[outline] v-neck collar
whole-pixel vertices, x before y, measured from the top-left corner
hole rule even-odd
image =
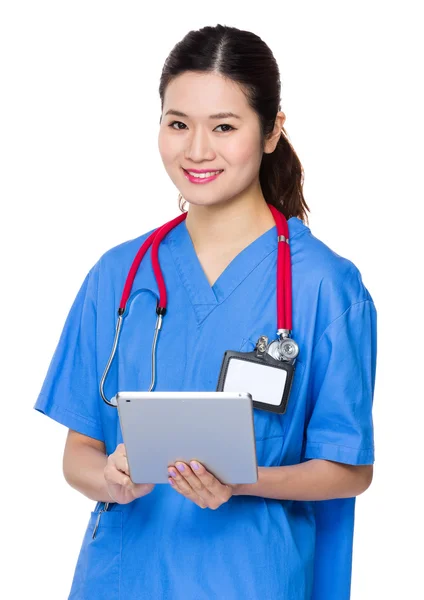
[[[212,286],[209,282],[198,258],[191,238],[184,220],[167,234],[167,241],[178,272],[192,305],[199,324],[219,305],[226,300],[241,282],[271,253],[277,250],[277,231],[275,225],[253,241],[236,255],[220,275]],[[288,220],[291,236],[292,232],[293,220],[303,224],[299,219],[293,217]]]

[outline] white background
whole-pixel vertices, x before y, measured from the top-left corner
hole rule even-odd
[[[424,597],[422,578],[423,549],[422,488],[423,369],[422,214],[423,105],[422,84],[422,23],[418,17],[419,2],[260,2],[257,7],[219,2],[148,3],[144,9],[141,2],[13,0],[0,8],[0,140],[2,367],[2,547],[6,555],[0,589],[1,598],[66,599],[92,502],[68,486],[61,473],[66,428],[32,410],[71,304],[88,270],[108,248],[137,236],[178,215],[177,191],[163,168],[157,146],[160,112],[158,89],[160,73],[170,49],[191,29],[219,23],[248,29],[261,36],[274,53],[281,69],[283,111],[287,118],[285,127],[305,169],[304,195],[311,209],[310,224],[312,232],[338,253],[352,260],[359,268],[378,310],[378,356],[374,411],[376,454],[374,483],[357,501],[352,588],[352,600]]]

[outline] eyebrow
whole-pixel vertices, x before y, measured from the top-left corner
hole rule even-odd
[[[220,112],[222,113],[217,113],[209,116],[209,119],[216,119],[235,118],[240,119],[242,118],[238,115],[231,112]],[[176,116],[189,118],[188,115],[180,111],[179,111],[171,109],[165,113],[165,116],[169,114]]]

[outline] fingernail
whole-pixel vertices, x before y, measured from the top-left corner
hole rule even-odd
[[[195,461],[191,461],[190,464],[193,468],[194,470],[198,470],[199,468],[199,464]]]
[[[182,472],[186,469],[185,468],[184,464],[178,464],[176,465],[179,471]]]
[[[170,478],[168,480],[170,484],[170,485],[174,486],[175,484],[174,480]]]
[[[169,473],[172,477],[176,477],[176,475],[177,475],[175,470],[173,469],[169,469],[168,473],[169,471]]]

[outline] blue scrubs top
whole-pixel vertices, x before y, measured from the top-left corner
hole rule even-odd
[[[93,525],[104,503],[98,502],[91,513],[79,556],[69,598],[79,600],[85,598],[107,599],[238,600],[347,600],[350,593],[355,498],[312,502],[268,499],[255,496],[234,496],[217,510],[202,509],[163,483],[149,494],[126,505],[113,504],[101,517],[97,536],[92,540]],[[288,220],[292,263],[293,301],[293,337],[301,347],[287,412],[283,415],[253,409],[258,466],[292,465],[311,459],[325,459],[353,465],[374,463],[372,408],[376,363],[376,308],[356,266],[321,242],[300,219],[293,217]],[[276,282],[277,232],[275,226],[256,239],[235,257],[212,287],[207,280],[183,220],[163,241],[158,252],[168,292],[168,308],[157,345],[157,376],[155,390],[215,391],[224,350],[252,351],[260,335],[276,337]],[[133,258],[150,232],[108,250],[89,271],[74,301],[34,408],[70,428],[104,442],[109,455],[122,440],[117,410],[104,404],[99,394],[99,382],[111,350],[122,289]],[[151,266],[149,250],[136,275],[116,357],[105,386],[109,399],[119,390],[148,390],[151,380],[150,357],[158,290]]]

